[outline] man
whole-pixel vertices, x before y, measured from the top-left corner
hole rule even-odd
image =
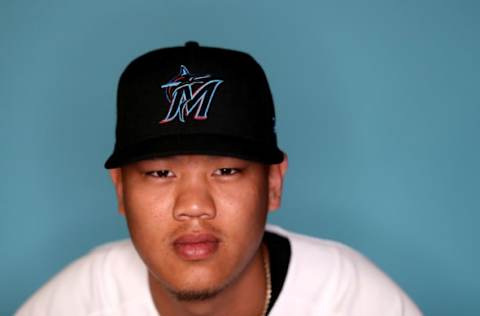
[[[190,41],[186,46],[156,50],[141,56],[129,64],[120,78],[118,90],[116,141],[115,150],[104,166],[109,169],[116,191],[119,210],[126,218],[132,240],[116,242],[102,246],[72,264],[49,282],[21,307],[17,315],[160,315],[165,316],[202,315],[420,315],[419,311],[402,290],[365,258],[353,250],[338,243],[295,234],[274,226],[265,228],[267,213],[279,208],[284,177],[287,167],[287,156],[277,147],[273,101],[263,70],[249,55],[231,50],[201,47]]]

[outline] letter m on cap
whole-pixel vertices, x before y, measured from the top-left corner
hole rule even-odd
[[[195,113],[193,118],[196,120],[203,120],[207,119],[209,109],[213,98],[218,87],[223,81],[217,79],[206,81],[202,81],[210,76],[193,77],[188,71],[185,66],[182,66],[179,76],[170,81],[170,82],[161,86],[166,90],[167,99],[170,103],[168,112],[164,119],[160,123],[162,124],[170,122],[177,118],[184,123],[186,119],[191,113]]]

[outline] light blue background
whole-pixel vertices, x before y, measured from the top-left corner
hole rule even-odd
[[[475,1],[185,1],[139,0],[135,1],[0,0],[0,206],[1,210],[0,237],[0,315],[8,315],[36,289],[64,265],[99,243],[128,236],[123,220],[116,212],[114,193],[102,164],[111,151],[113,144],[116,81],[124,66],[137,55],[159,47],[179,45],[191,38],[205,45],[226,47],[251,52],[265,68],[276,101],[280,144],[290,155],[290,166],[282,210],[271,216],[271,221],[301,232],[342,241],[364,252],[401,285],[428,315],[480,315],[479,247],[480,195],[479,141],[480,129],[480,4]]]

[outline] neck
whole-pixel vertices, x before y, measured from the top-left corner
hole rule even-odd
[[[154,304],[160,315],[165,316],[212,316],[229,315],[233,316],[248,315],[261,315],[264,309],[266,297],[265,268],[262,253],[262,246],[260,246],[250,263],[246,267],[242,273],[227,287],[215,296],[206,300],[184,301],[180,301],[175,297],[149,273],[149,284]]]

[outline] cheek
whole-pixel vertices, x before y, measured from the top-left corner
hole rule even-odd
[[[256,231],[260,233],[259,231],[263,232],[268,208],[268,197],[267,186],[265,182],[256,181],[256,182],[251,181],[246,184],[237,185],[229,187],[224,187],[217,196],[217,217],[224,227],[229,227],[230,232],[235,232],[244,235],[239,240],[245,239],[245,235],[247,231],[253,232]]]
[[[139,186],[132,186],[125,189],[125,209],[127,222],[132,238],[137,239],[141,236],[149,240],[154,239],[155,236],[165,231],[164,227],[162,227],[162,224],[167,223],[167,218],[171,218],[171,194],[168,192],[163,192],[166,190],[153,190],[150,188]]]

